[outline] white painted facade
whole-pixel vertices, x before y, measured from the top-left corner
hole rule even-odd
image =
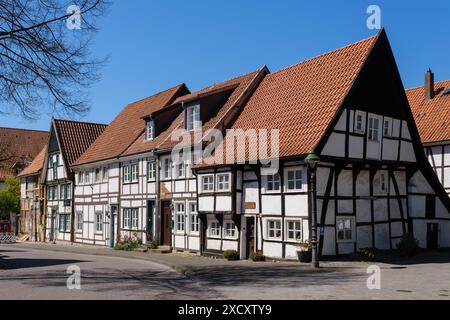
[[[428,159],[436,174],[447,193],[450,194],[450,143],[446,144],[441,144],[429,146],[425,146],[424,149]]]

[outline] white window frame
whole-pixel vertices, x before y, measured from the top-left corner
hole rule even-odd
[[[267,193],[280,193],[281,191],[281,176],[279,173],[275,173],[275,174],[268,175],[264,175],[263,177],[264,185],[264,192]],[[276,184],[278,184],[278,188],[276,189],[269,190],[269,184],[272,184],[273,188]],[[278,177],[278,179],[275,179],[275,177]]]
[[[139,209],[137,208],[123,208],[123,216],[122,220],[123,224],[122,228],[125,229],[129,230],[138,229],[139,222],[138,224],[139,217]]]
[[[130,165],[124,165],[122,170],[123,170],[122,178],[124,183],[130,183],[131,181],[131,169]]]
[[[219,222],[217,221],[210,221],[208,224],[208,234],[210,238],[220,238],[221,236],[222,229]],[[213,234],[212,230],[214,230],[218,231],[218,234]],[[214,228],[213,226],[214,223]]]
[[[302,240],[303,238],[303,223],[302,219],[286,219],[285,222],[285,239],[288,241],[295,241]],[[289,236],[290,231],[291,232],[294,232],[294,236],[296,232],[299,232],[300,234],[299,238],[293,238]],[[290,223],[294,223],[294,229],[290,228]],[[299,228],[298,230],[295,226],[296,223],[299,223]]]
[[[366,117],[365,112],[361,111],[356,111],[355,114],[354,123],[354,131],[357,133],[364,133],[365,131],[365,123]],[[362,117],[361,118],[361,128],[358,128],[358,116]]]
[[[190,106],[186,108],[186,130],[189,131],[194,131],[200,128],[200,105],[196,105]]]
[[[102,181],[107,181],[108,179],[108,167],[103,167],[102,170]]]
[[[139,209],[137,208],[132,208],[131,213],[131,225],[132,229],[138,229],[139,225]]]
[[[214,174],[210,174],[206,175],[203,175],[201,178],[201,189],[202,193],[207,193],[214,192]],[[210,190],[209,187],[207,191],[205,188],[205,183],[204,179],[206,178],[210,179],[211,177],[212,181],[207,183],[208,186],[212,186]]]
[[[199,234],[199,218],[197,208],[197,203],[195,202],[188,202],[189,216],[189,230],[191,234]],[[195,210],[192,209],[192,206],[195,206]]]
[[[71,223],[70,214],[64,213],[60,213],[59,216],[59,224],[58,228],[59,232],[65,233],[69,233],[71,228]],[[63,220],[61,219],[64,215],[64,228],[61,228],[61,223]]]
[[[137,182],[139,178],[139,164],[137,163],[132,163],[131,165],[130,163],[131,180],[131,182]]]
[[[392,137],[393,135],[393,120],[392,118],[384,117],[383,122],[383,136],[388,137]],[[387,129],[387,133],[386,131]]]
[[[166,180],[171,179],[172,175],[171,168],[172,170],[172,163],[170,158],[165,158],[163,161],[163,168],[162,172],[163,176],[163,180]]]
[[[101,168],[95,168],[94,171],[94,180],[97,184],[97,182],[101,182],[102,180],[102,173]]]
[[[267,233],[267,239],[280,240],[281,240],[282,236],[282,226],[281,219],[269,219],[266,221]],[[271,236],[271,232],[272,230],[275,232],[274,235]],[[279,232],[279,236],[273,236],[278,232]],[[271,223],[275,223],[274,224],[272,228]]]
[[[380,142],[380,131],[381,117],[372,115],[368,115],[368,122],[367,139],[373,142]],[[376,127],[375,125],[376,121],[378,125]]]
[[[101,212],[96,212],[95,215],[95,233],[103,233],[103,213]],[[99,215],[100,217],[100,222],[98,219]],[[100,225],[100,229],[99,227]]]
[[[355,220],[353,216],[340,216],[336,217],[336,241],[339,243],[344,243],[355,242]],[[343,228],[344,234],[344,239],[339,239],[339,231],[340,221],[344,221],[344,230]],[[351,232],[351,238],[347,240],[346,234],[346,230],[350,230]],[[345,223],[345,221],[350,221],[350,228],[346,228]]]
[[[236,239],[237,237],[237,231],[235,223],[232,221],[224,221],[223,226],[223,232],[224,238],[231,239]]]
[[[85,184],[90,184],[91,179],[90,178],[90,170],[86,170],[84,173],[85,178],[84,176],[84,178]]]
[[[153,120],[149,120],[146,122],[145,133],[145,140],[149,141],[154,139],[155,137],[155,129],[154,122]]]
[[[216,176],[216,188],[217,192],[229,192],[231,189],[231,173],[217,173]],[[229,186],[226,188],[221,188],[221,184],[226,184]],[[220,178],[222,178],[225,177],[229,180],[227,181],[220,181]]]
[[[176,168],[177,178],[185,178],[186,174],[186,167],[182,157],[181,156],[176,164]],[[181,175],[180,172],[180,168],[181,170]]]
[[[302,191],[303,187],[304,177],[303,178],[304,172],[303,174],[304,169],[301,167],[289,167],[284,169],[285,177],[284,183],[285,185],[285,192],[291,192]],[[293,180],[294,185],[294,189],[289,188],[289,182]],[[289,172],[294,172],[294,179],[289,179]],[[296,172],[300,172],[300,179],[297,178]],[[300,181],[300,188],[297,188],[297,181]]]
[[[79,171],[78,174],[78,184],[82,185],[83,183],[84,185],[84,173],[83,171]]]
[[[154,181],[156,177],[156,162],[154,161],[147,161],[147,181]]]
[[[83,213],[81,212],[77,212],[76,215],[77,219],[76,224],[76,229],[77,231],[81,231],[83,230],[83,226],[84,222]],[[80,218],[81,216],[81,220]]]
[[[185,231],[185,208],[185,203],[183,202],[176,202],[174,203],[175,209],[175,232],[178,233],[184,233]]]

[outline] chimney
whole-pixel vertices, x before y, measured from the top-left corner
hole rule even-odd
[[[425,76],[425,99],[430,100],[434,97],[434,75],[430,68],[426,73]]]

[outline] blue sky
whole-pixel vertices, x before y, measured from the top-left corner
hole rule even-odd
[[[100,57],[109,56],[109,60],[102,70],[102,79],[90,89],[92,105],[90,112],[80,120],[87,121],[109,123],[127,104],[182,82],[186,83],[192,91],[259,68],[265,64],[273,71],[375,34],[378,30],[369,30],[366,25],[367,16],[366,9],[371,3],[381,7],[381,24],[385,27],[406,88],[421,85],[426,68],[431,67],[437,80],[450,79],[450,5],[448,0],[424,1],[391,0],[387,1],[372,0],[325,1],[201,0],[129,0],[115,0],[108,15],[100,20],[100,31],[96,36],[92,50],[94,55]],[[9,116],[0,115],[0,126],[49,130],[51,115],[44,112],[38,121],[29,121],[13,115]]]

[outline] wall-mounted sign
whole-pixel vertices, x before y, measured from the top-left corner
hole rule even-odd
[[[256,209],[256,202],[245,202],[244,204],[244,208],[247,209]]]

